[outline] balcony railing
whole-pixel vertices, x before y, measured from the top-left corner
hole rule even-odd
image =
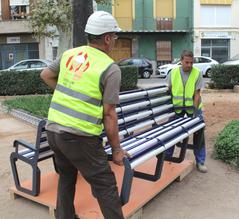
[[[156,29],[159,30],[172,30],[173,28],[173,22],[172,18],[157,18],[156,21]]]
[[[118,17],[116,18],[118,22],[120,27],[125,31],[130,31],[135,30],[140,31],[163,30],[188,30],[189,28],[189,24],[188,20],[190,19],[183,17],[185,18],[180,17],[176,19],[168,18],[158,18],[154,19],[153,17],[147,17],[141,18],[143,17],[138,17],[133,20],[132,18],[128,17]]]

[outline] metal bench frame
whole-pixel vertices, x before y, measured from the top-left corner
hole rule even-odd
[[[23,140],[15,140],[13,144],[14,148],[15,146],[15,151],[11,153],[10,157],[10,161],[13,174],[13,176],[16,188],[20,191],[28,194],[33,196],[37,196],[38,195],[40,191],[40,187],[41,173],[40,169],[38,166],[38,162],[51,158],[53,159],[53,163],[56,173],[57,171],[53,152],[50,148],[47,141],[46,137],[46,133],[45,126],[46,122],[45,120],[41,120],[38,125],[37,130],[36,140],[35,144],[30,144],[30,143]],[[19,179],[19,175],[17,165],[17,160],[20,160],[28,164],[32,167],[32,188],[31,190],[26,188],[22,186],[20,181]],[[20,150],[19,151],[19,147],[23,147],[26,149]],[[44,144],[44,147],[41,147],[42,144]]]
[[[141,140],[145,142],[138,146],[143,147],[142,145],[154,140],[153,146],[146,150],[144,147],[145,153],[136,158],[124,158],[124,173],[120,196],[122,205],[126,204],[129,200],[132,183],[134,177],[140,178],[145,180],[156,181],[160,179],[164,162],[166,160],[178,163],[182,162],[185,158],[186,150],[196,147],[188,144],[189,136],[194,133],[198,133],[198,137],[202,137],[203,130],[205,125],[203,120],[199,116],[196,120],[196,126],[187,125],[193,120],[189,119],[178,119],[179,123],[175,120],[168,120],[175,115],[174,110],[168,90],[168,86],[160,86],[155,88],[145,89],[141,89],[120,93],[120,104],[117,106],[116,111],[118,115],[119,133],[121,140],[121,146],[126,145],[131,145],[126,142],[132,140],[136,142]],[[46,120],[42,120],[39,124],[37,130],[36,143],[33,145],[21,140],[15,140],[14,143],[15,151],[10,156],[11,166],[16,187],[18,190],[34,196],[38,195],[40,191],[40,177],[41,173],[37,163],[48,158],[53,158],[54,167],[57,172],[53,153],[48,144],[46,147],[40,148],[43,142],[47,143],[46,135],[44,136]],[[32,180],[32,191],[22,187],[19,178],[16,163],[18,159],[31,165],[33,171]],[[133,170],[136,166],[153,157],[157,158],[154,174],[149,174]],[[180,151],[178,157],[165,158],[165,151],[173,145],[179,146]],[[108,155],[108,160],[112,160],[112,156],[110,147],[107,143],[107,138],[104,131],[101,136],[105,145],[105,150]],[[179,129],[181,138],[173,135],[166,143],[161,137],[167,136],[167,130],[173,133]],[[19,146],[22,146],[33,153],[33,157],[27,157],[23,150],[19,152]],[[151,132],[155,134],[150,138]],[[155,130],[159,129],[159,135]],[[140,158],[140,163],[136,160]],[[42,157],[41,155],[45,153]]]

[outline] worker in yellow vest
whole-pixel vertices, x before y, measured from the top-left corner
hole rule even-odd
[[[192,52],[186,50],[181,53],[181,66],[174,68],[170,73],[167,80],[169,88],[171,92],[173,104],[175,108],[176,117],[182,117],[186,115],[190,117],[202,116],[202,104],[200,92],[201,88],[203,87],[202,74],[199,69],[193,67],[193,61],[194,57]],[[194,136],[194,153],[196,161],[196,166],[198,170],[203,173],[207,173],[207,168],[205,165],[206,151],[205,146],[204,131],[200,139],[195,133]],[[166,156],[171,157],[175,148],[173,147],[166,151]],[[185,107],[184,109],[181,107]]]
[[[123,215],[115,177],[111,169],[107,160],[107,156],[103,148],[100,136],[102,132],[103,126],[112,149],[113,162],[118,165],[123,165],[123,158],[128,155],[120,146],[118,132],[117,115],[115,109],[116,104],[119,102],[119,93],[121,78],[121,73],[119,68],[109,56],[109,53],[114,46],[117,37],[116,33],[121,30],[118,26],[117,22],[113,16],[107,12],[101,11],[97,11],[91,15],[88,19],[85,29],[88,39],[89,45],[68,50],[58,59],[47,68],[42,71],[41,76],[45,83],[54,89],[54,92],[50,106],[48,115],[47,132],[48,141],[54,153],[59,174],[56,214],[56,219],[71,219],[76,218],[74,204],[75,188],[78,170],[91,186],[92,193],[97,199],[103,215],[107,219],[123,219]]]

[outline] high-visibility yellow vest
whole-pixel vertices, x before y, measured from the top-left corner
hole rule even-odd
[[[172,97],[173,105],[177,107],[181,107],[185,106],[188,107],[193,107],[194,105],[194,95],[196,83],[198,79],[200,74],[200,70],[194,67],[192,69],[186,82],[185,86],[184,86],[181,75],[180,71],[180,67],[179,67],[172,69],[171,75],[172,93]],[[189,114],[193,114],[193,109],[189,109],[185,111]],[[180,113],[183,111],[179,109],[174,109],[176,113]],[[198,108],[200,109],[202,108],[202,104],[201,101]]]
[[[67,51],[62,55],[60,66],[60,71],[56,88],[54,92],[48,115],[48,120],[67,127],[71,127],[83,132],[97,136],[101,134],[103,126],[102,123],[103,115],[102,94],[100,90],[100,80],[102,73],[106,71],[111,65],[114,62],[108,55],[101,51],[92,47],[86,46],[75,48]]]

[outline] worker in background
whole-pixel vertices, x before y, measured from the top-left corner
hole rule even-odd
[[[190,117],[202,116],[202,102],[200,92],[203,86],[203,80],[202,74],[199,69],[193,67],[193,63],[194,57],[193,53],[190,51],[184,50],[181,55],[181,66],[173,69],[168,76],[168,85],[171,92],[173,103],[175,109],[176,117],[182,117],[186,115]],[[196,161],[196,166],[198,170],[203,173],[207,173],[207,168],[205,164],[206,152],[204,135],[203,131],[200,135],[197,133],[194,134],[194,153]],[[166,156],[171,157],[174,150],[174,146],[166,151]],[[180,109],[180,107],[185,107],[185,106],[190,108]]]
[[[87,34],[89,45],[71,49],[65,52],[62,57],[54,62],[47,68],[42,71],[41,77],[51,88],[55,89],[48,114],[47,133],[48,141],[54,153],[59,174],[56,214],[56,219],[71,219],[75,218],[74,198],[78,170],[91,186],[92,193],[97,199],[104,218],[109,219],[123,219],[123,215],[115,177],[107,160],[107,156],[104,150],[100,136],[102,132],[103,125],[110,144],[112,148],[113,162],[118,165],[123,165],[123,158],[127,155],[125,151],[121,149],[118,133],[117,115],[115,109],[116,104],[119,102],[119,93],[121,78],[121,73],[119,68],[109,56],[109,52],[113,49],[117,36],[116,34],[120,29],[114,17],[109,13],[102,11],[98,11],[89,16],[85,29]]]

